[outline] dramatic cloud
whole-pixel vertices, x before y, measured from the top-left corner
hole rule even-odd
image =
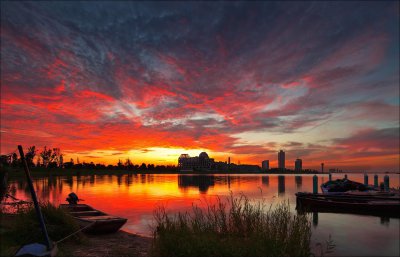
[[[370,169],[379,168],[389,153],[399,150],[388,142],[399,138],[399,60],[399,18],[397,2],[295,3],[275,2],[225,3],[65,2],[1,2],[1,153],[5,154],[15,149],[17,144],[59,147],[70,154],[85,151],[81,156],[100,157],[96,154],[105,150],[104,161],[111,162],[136,150],[135,160],[140,160],[140,154],[154,154],[154,160],[160,160],[153,148],[176,149],[204,149],[221,158],[231,155],[242,162],[257,163],[264,159],[271,159],[273,165],[279,148],[287,149],[290,162],[297,157],[304,157],[304,166],[317,167],[319,162],[367,155]],[[391,161],[385,163],[385,169],[398,169]]]

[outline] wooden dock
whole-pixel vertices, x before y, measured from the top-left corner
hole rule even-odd
[[[352,194],[330,195],[322,194],[304,193],[300,192],[296,194],[296,207],[297,211],[312,212],[347,213],[370,215],[379,216],[400,218],[400,199],[399,195],[393,194],[372,195],[362,194]]]

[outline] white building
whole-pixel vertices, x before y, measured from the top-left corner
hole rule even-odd
[[[182,171],[187,171],[210,170],[214,163],[214,159],[213,158],[209,158],[208,154],[206,152],[202,152],[199,156],[191,157],[187,154],[181,154],[179,158],[178,159],[178,168]]]

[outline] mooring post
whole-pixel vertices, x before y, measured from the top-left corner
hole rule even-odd
[[[50,250],[51,248],[51,244],[44,221],[38,202],[37,197],[35,192],[27,163],[24,154],[23,150],[21,145],[18,145],[18,149],[21,157],[22,163],[24,168],[32,198],[35,208],[36,213],[40,223],[42,231],[45,237],[47,249]]]
[[[377,188],[379,187],[378,180],[378,175],[374,175],[374,187]]]
[[[365,172],[364,177],[364,185],[367,186],[368,184],[368,176]]]
[[[348,178],[346,173],[344,177],[346,180]]]
[[[318,226],[318,212],[313,212],[312,218],[313,226],[316,227]]]
[[[313,178],[313,194],[317,194],[318,192],[318,179],[317,175],[314,175]]]
[[[390,176],[386,175],[384,177],[384,187],[386,192],[390,191],[389,190],[389,177]]]
[[[329,173],[329,181],[332,181],[332,175],[333,174]]]

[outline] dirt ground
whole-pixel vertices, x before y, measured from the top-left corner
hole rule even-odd
[[[70,256],[77,257],[84,256],[82,257],[97,256],[132,256],[145,257],[149,256],[149,251],[151,244],[151,238],[139,236],[122,231],[118,231],[117,233],[100,235],[87,235],[87,237],[81,244],[66,242],[59,245],[60,252],[59,256]]]
[[[145,237],[133,234],[121,230],[117,232],[109,234],[95,235],[86,234],[81,243],[78,243],[73,240],[67,240],[58,244],[58,252],[56,256],[62,257],[66,256],[77,257],[88,257],[93,256],[106,257],[110,256],[121,257],[135,256],[140,257],[145,257],[149,256],[150,247],[151,247],[152,238],[148,237]],[[1,247],[4,247],[2,237],[5,230],[13,225],[15,221],[15,216],[13,215],[2,214],[0,217],[0,242]],[[0,254],[2,256],[13,256],[20,246],[8,245],[8,249],[1,249]]]

